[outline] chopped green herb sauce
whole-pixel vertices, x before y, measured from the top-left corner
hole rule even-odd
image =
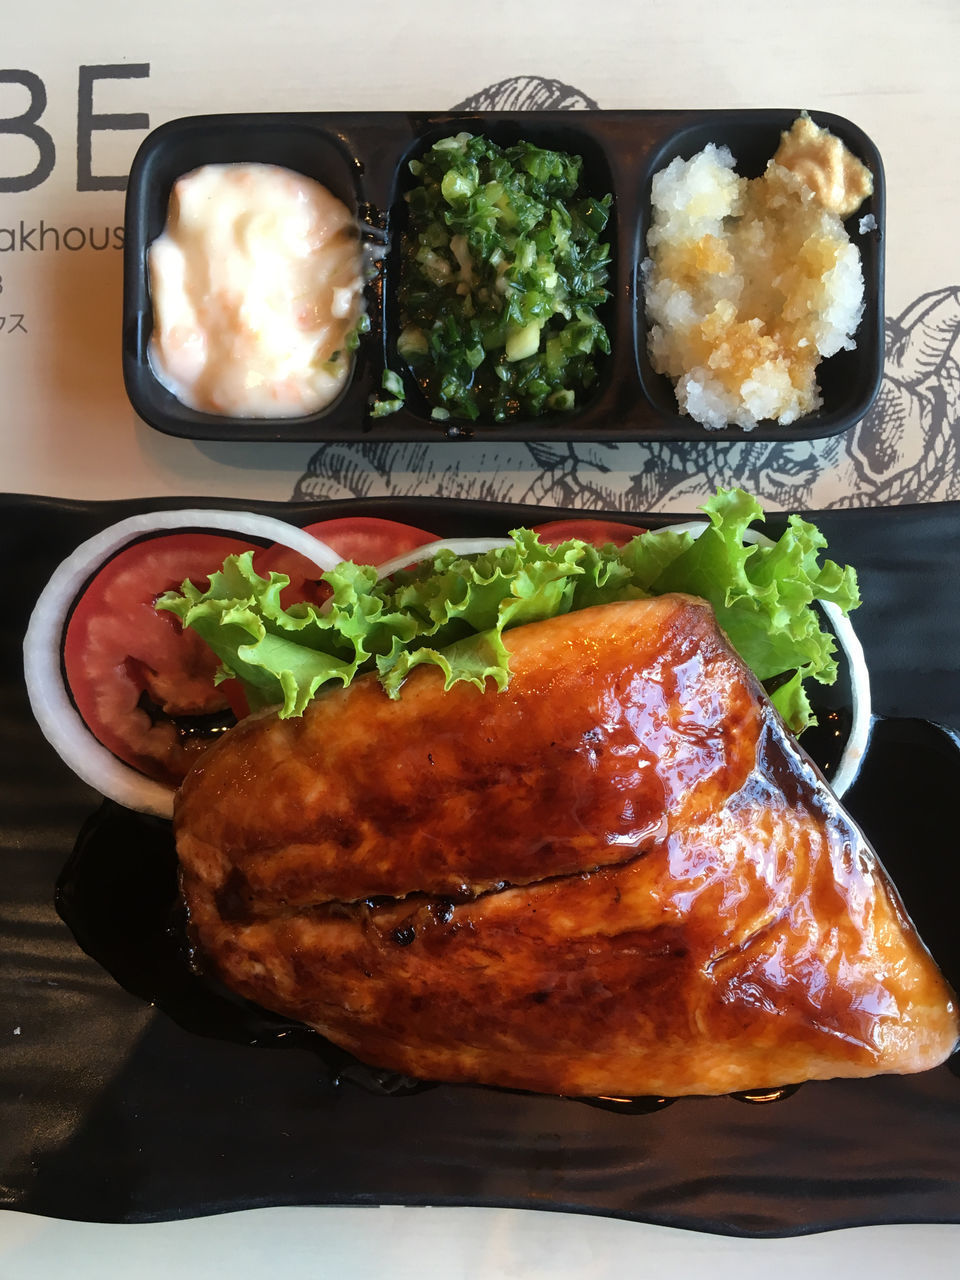
[[[407,194],[409,224],[403,239],[399,292],[400,328],[396,349],[418,381],[436,416],[497,421],[568,411],[579,405],[598,376],[597,358],[610,353],[610,340],[595,311],[607,298],[610,246],[600,238],[608,220],[612,196],[596,199],[579,193],[582,158],[521,142],[503,149],[486,137],[464,133],[440,140],[408,167],[418,182]]]

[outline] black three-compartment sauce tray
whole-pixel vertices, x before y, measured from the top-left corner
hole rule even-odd
[[[640,268],[645,256],[652,176],[679,155],[687,160],[709,143],[730,147],[742,177],[759,176],[800,109],[747,110],[434,113],[288,113],[215,115],[174,120],[151,132],[135,158],[128,184],[124,265],[123,373],[131,403],[144,420],[168,434],[201,440],[334,442],[355,441],[573,440],[630,441],[744,439],[740,427],[710,430],[678,412],[673,387],[649,362]],[[604,234],[611,246],[609,297],[597,312],[610,337],[611,353],[600,359],[598,378],[571,411],[494,421],[437,420],[396,346],[399,329],[397,290],[411,161],[440,139],[463,131],[485,134],[504,147],[522,140],[582,156],[581,190],[594,197],[612,194],[611,214]],[[206,164],[277,164],[319,181],[355,213],[366,241],[383,251],[365,291],[371,330],[360,338],[352,375],[335,401],[322,411],[296,418],[225,417],[187,407],[157,379],[148,356],[153,319],[147,262],[148,247],[164,229],[173,184],[183,175]],[[751,439],[785,441],[837,434],[864,416],[878,389],[883,359],[883,168],[877,148],[857,126],[840,116],[811,111],[814,121],[839,137],[873,174],[873,193],[845,225],[862,257],[865,306],[852,350],[843,350],[819,366],[822,407],[785,426],[769,420],[752,429]],[[404,380],[405,406],[387,417],[371,417],[370,404],[380,394],[384,369]]]

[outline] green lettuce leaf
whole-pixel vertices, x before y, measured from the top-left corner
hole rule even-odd
[[[816,527],[797,516],[790,516],[784,533],[773,546],[744,541],[750,525],[764,514],[757,501],[742,491],[721,491],[703,506],[711,525],[693,544],[668,564],[652,585],[652,592],[687,591],[709,600],[731,644],[761,681],[768,681],[789,672],[797,674],[777,688],[771,699],[795,733],[815,722],[802,682],[810,677],[825,685],[834,683],[837,673],[834,638],[823,626],[823,615],[813,607],[815,601],[832,601],[846,614],[861,603],[855,571],[818,558],[827,541]]]
[[[679,590],[709,600],[728,638],[761,681],[777,681],[773,701],[795,733],[814,721],[803,683],[810,677],[826,684],[836,679],[835,644],[814,604],[828,599],[845,612],[859,604],[855,572],[819,558],[826,541],[815,527],[793,515],[775,545],[747,542],[749,525],[763,516],[759,503],[741,491],[721,491],[703,507],[710,524],[698,539],[689,531],[648,531],[624,547],[598,547],[573,539],[550,549],[530,529],[515,530],[510,546],[466,558],[446,549],[387,581],[377,582],[374,569],[345,562],[323,576],[333,595],[323,608],[304,602],[285,609],[279,599],[287,577],[273,573],[262,579],[253,569],[251,552],[229,557],[204,592],[186,581],[179,592],[168,592],[156,603],[196,631],[221,659],[221,678],[238,677],[244,684],[251,709],[276,705],[282,717],[299,715],[322,688],[335,681],[347,686],[358,673],[375,670],[389,697],[397,697],[411,669],[430,664],[442,670],[446,688],[463,679],[482,689],[490,679],[501,691],[510,682],[509,647],[502,635],[510,628],[596,605]]]

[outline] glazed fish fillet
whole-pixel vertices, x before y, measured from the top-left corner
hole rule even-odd
[[[959,1037],[955,999],[914,930],[880,864],[724,638],[708,604],[684,595],[594,607],[506,633],[514,678],[502,694],[460,683],[444,693],[439,669],[416,667],[394,702],[370,676],[314,701],[302,719],[251,718],[230,732],[191,770],[178,797],[175,828],[191,930],[204,961],[233,991],[311,1026],[368,1063],[425,1079],[476,1082],[573,1095],[715,1094],[822,1078],[922,1071],[946,1059]]]

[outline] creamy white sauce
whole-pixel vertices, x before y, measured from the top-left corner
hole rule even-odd
[[[316,413],[334,400],[349,376],[353,359],[345,344],[363,312],[363,259],[357,225],[349,209],[317,181],[275,165],[244,164],[204,166],[180,178],[173,188],[166,227],[147,251],[154,321],[148,359],[157,378],[184,404],[209,413],[244,418],[287,418]]]

